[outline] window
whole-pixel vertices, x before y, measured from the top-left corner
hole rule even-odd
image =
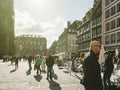
[[[90,33],[88,31],[87,35],[87,39],[91,38],[90,37]]]
[[[117,19],[117,27],[120,27],[120,17],[118,18]]]
[[[83,40],[81,35],[79,38],[79,41],[82,41]]]
[[[92,26],[96,25],[96,19],[93,19],[92,22]]]
[[[115,39],[115,34],[111,34],[111,42],[112,44],[116,42],[115,41],[116,37]]]
[[[111,0],[111,4],[113,1],[115,0]]]
[[[115,14],[115,7],[114,5],[111,9],[111,16]]]
[[[105,27],[106,29],[104,30],[109,31],[110,29],[110,23],[108,23],[110,22],[106,23]]]
[[[83,40],[85,40],[85,33],[83,36]]]
[[[95,36],[96,34],[96,29],[93,29],[92,32],[92,36]]]
[[[117,41],[119,44],[120,40],[120,32],[118,32],[117,35]]]
[[[95,23],[100,24],[101,22],[101,17],[98,17],[97,20],[97,22]]]
[[[120,12],[120,3],[118,3],[117,6],[117,12]]]
[[[101,27],[100,27],[98,28],[97,29],[97,35],[101,34]]]
[[[105,13],[105,17],[106,19],[110,17],[110,10],[108,9]]]
[[[111,21],[111,29],[114,29],[115,27],[115,20]]]
[[[110,44],[110,36],[108,35],[106,36],[105,37],[105,44]]]
[[[105,6],[109,5],[109,0],[105,0]]]

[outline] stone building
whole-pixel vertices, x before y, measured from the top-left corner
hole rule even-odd
[[[78,52],[78,54],[80,57],[86,54],[89,50],[89,46],[91,41],[96,40],[100,41],[104,47],[105,50],[113,51],[117,48],[119,52],[120,50],[120,0],[94,0],[94,2],[93,7],[89,10],[81,21],[79,21],[77,28],[77,36],[76,35],[76,30],[74,33],[74,31],[76,28],[76,27],[73,29],[71,29],[72,24],[71,26],[68,22],[68,24],[67,29],[66,27],[64,31],[59,37],[59,38],[57,46],[59,49],[58,51],[62,53],[64,55],[62,56],[70,57],[73,55],[71,54],[75,52],[74,51]],[[78,49],[73,49],[73,45],[74,46],[76,47],[78,44]],[[75,39],[77,43],[77,45],[72,43]],[[73,25],[75,25],[75,21]],[[76,40],[76,36],[77,38]]]
[[[20,35],[22,36],[17,36],[15,39],[15,53],[18,55],[24,56],[29,55],[35,55],[39,54],[41,56],[46,55],[47,49],[47,43],[46,38],[36,35]]]
[[[120,52],[120,0],[102,0],[102,9],[103,13],[102,20],[102,24],[103,36],[104,34],[103,38],[103,42],[106,50],[116,51],[114,50],[117,48],[118,48]]]
[[[95,0],[94,3],[93,8],[92,8],[88,11],[79,25],[77,29],[77,33],[78,41],[77,39],[79,54],[80,56],[87,53],[89,49],[90,42],[94,40],[98,40],[98,41],[102,42],[102,22],[101,24],[102,20],[101,22],[102,18],[102,7],[101,0]]]
[[[58,52],[58,48],[59,50],[57,43],[58,45],[58,41],[54,41],[51,46],[49,50],[50,54],[53,55],[57,54]]]
[[[72,23],[68,22],[67,24],[67,28],[64,29],[64,31],[59,37],[57,45],[58,49],[58,56],[59,54],[63,56],[62,57],[66,59],[71,58],[76,56],[78,52],[77,49],[78,47],[77,46],[76,39],[77,41],[77,36],[76,29],[78,25],[79,21],[75,20],[77,21],[75,21]]]
[[[14,53],[14,4],[13,0],[0,0],[0,57],[4,56],[5,55],[13,55]]]

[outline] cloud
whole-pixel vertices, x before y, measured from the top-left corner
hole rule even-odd
[[[47,47],[51,47],[50,46],[55,39],[56,41],[62,32],[63,32],[66,25],[66,22],[64,18],[62,17],[57,17],[53,19],[50,19],[46,21],[47,20],[41,21],[36,21],[29,13],[25,11],[21,12],[19,10],[15,9],[15,35],[17,36],[23,34],[29,34],[40,35],[44,37],[46,37],[47,41]]]
[[[46,31],[41,33],[41,34],[46,37],[47,37],[48,43],[49,44],[51,44],[47,46],[49,46],[53,43],[50,42],[54,42],[52,41],[57,40],[60,35],[64,30],[65,25],[66,27],[66,23],[64,19],[65,18],[59,17],[58,17],[56,18],[53,20],[54,19],[50,20],[49,20],[45,22],[40,22],[40,25],[43,30],[44,30]]]
[[[30,27],[36,24],[35,20],[33,19],[29,13],[25,11],[23,12],[21,12],[17,10],[15,10],[15,15],[16,19],[15,17],[15,23],[17,26],[17,27],[21,28],[21,26],[27,26],[22,28],[25,28]]]

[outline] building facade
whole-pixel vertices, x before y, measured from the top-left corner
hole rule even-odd
[[[78,39],[77,41],[78,45],[79,55],[80,57],[86,54],[89,50],[89,48],[90,42],[94,40],[98,40],[98,41],[102,42],[102,26],[101,21],[102,23],[101,19],[102,21],[102,15],[101,17],[102,13],[102,5],[101,0],[95,0],[94,3],[93,8],[92,8],[88,11],[79,25],[77,29],[77,35]]]
[[[106,50],[116,51],[114,50],[117,48],[118,48],[120,52],[120,0],[102,0],[102,9],[103,13],[102,20],[102,24],[103,36],[104,34],[103,38],[103,42]]]
[[[67,28],[65,28],[63,33],[59,36],[58,45],[57,43],[58,47],[57,45],[58,48],[59,46],[58,53],[62,54],[62,57],[66,59],[71,58],[76,56],[78,52],[77,49],[78,47],[76,42],[77,38],[76,28],[77,28],[79,21],[74,21],[73,23],[67,22]]]
[[[4,56],[5,55],[13,55],[14,53],[14,5],[13,0],[0,0],[0,38],[1,36],[0,41],[0,57]]]
[[[66,55],[68,58],[72,56],[71,54],[74,53],[73,46],[77,46],[76,45],[72,43],[75,39],[76,41],[78,45],[78,49],[76,51],[78,50],[79,53],[78,53],[80,57],[86,54],[89,50],[89,46],[91,41],[96,40],[100,41],[104,47],[105,50],[114,51],[115,51],[116,47],[120,52],[120,0],[94,0],[94,3],[92,8],[88,11],[84,17],[79,23],[77,29],[77,40],[76,40],[76,36],[74,37],[75,34],[69,32],[71,32],[75,30],[75,28],[71,30],[71,25],[68,23],[67,29],[66,27],[64,31],[60,36],[58,42],[59,52],[65,53],[65,57]]]
[[[58,46],[57,48],[58,44],[57,46],[58,41],[54,41],[49,50],[50,54],[53,55],[57,54],[58,52]]]
[[[17,36],[15,39],[15,52],[16,54],[21,56],[32,55],[38,55],[39,54],[41,56],[46,55],[47,49],[47,43],[46,38],[36,35],[20,35],[22,36]]]

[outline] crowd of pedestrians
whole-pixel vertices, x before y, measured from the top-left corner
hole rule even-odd
[[[33,56],[29,54],[30,55],[25,56],[22,58],[19,57],[21,56],[15,55],[13,57],[7,56],[4,57],[3,62],[6,62],[11,61],[11,65],[14,65],[15,67],[15,69],[9,72],[13,72],[17,70],[19,66],[19,62],[22,60],[24,62],[26,62],[27,60],[28,64],[28,71],[25,73],[29,74],[28,73],[30,74],[32,69],[35,71],[36,71],[36,75],[38,76],[42,74],[40,73],[46,73],[47,77],[45,78],[48,80],[52,80],[50,81],[54,80],[52,78],[54,75],[54,71],[53,67],[55,62],[54,61],[53,55],[52,57],[51,55],[45,56],[41,56],[39,55]],[[32,64],[34,64],[33,67],[32,66]]]
[[[105,60],[104,65],[102,68],[104,68],[103,71],[103,77],[101,74],[101,66],[98,60],[99,60],[99,56],[101,48],[101,43],[98,41],[92,41],[90,44],[89,51],[84,57],[80,58],[72,58],[67,60],[67,68],[70,75],[71,75],[71,72],[75,70],[77,64],[78,70],[79,66],[82,68],[82,72],[80,72],[83,76],[80,82],[85,88],[85,90],[111,90],[111,83],[110,79],[112,74],[114,70],[114,63],[113,54],[107,51],[105,52],[104,53]],[[52,78],[54,74],[53,65],[54,67],[55,61],[52,55],[44,56],[36,55],[34,58],[32,55],[28,55],[22,60],[24,61],[28,61],[29,72],[30,71],[33,69],[36,71],[36,75],[41,75],[42,71],[43,73],[47,72],[46,75],[47,75],[46,79],[49,81],[50,79],[51,81],[53,80]],[[22,59],[18,56],[16,55],[9,59],[10,60],[12,65],[14,61],[15,64],[15,70],[17,70],[19,65],[19,61]],[[2,60],[7,62],[8,58],[4,57],[6,58]],[[77,61],[76,65],[75,66],[75,61]],[[32,67],[32,64],[34,64],[34,67]],[[80,66],[81,65],[83,66]]]
[[[116,58],[113,52],[108,52],[110,51],[101,52],[104,53],[105,61],[103,67],[101,67],[101,64],[99,62],[99,57],[101,49],[101,43],[98,41],[92,41],[90,44],[89,51],[84,57],[80,58],[72,58],[67,60],[67,66],[69,74],[71,75],[72,70],[73,71],[75,72],[75,69],[77,69],[81,68],[82,72],[80,72],[83,76],[81,80],[80,79],[80,83],[84,85],[85,89],[86,90],[112,90],[117,90],[117,87],[115,85],[114,89],[113,88],[112,84],[111,83],[111,76],[114,72],[114,66],[115,58]],[[77,64],[77,68],[75,67]],[[103,68],[103,72],[102,70]],[[116,87],[116,89],[115,88]]]

